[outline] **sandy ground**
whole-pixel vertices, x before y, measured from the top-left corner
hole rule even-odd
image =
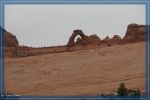
[[[117,89],[119,85],[122,80],[126,85],[126,87],[131,89],[138,88],[142,91],[145,91],[145,42],[139,42],[137,43],[129,44],[112,46],[103,48],[87,50],[83,50],[72,52],[66,52],[51,54],[27,57],[17,58],[5,58],[5,91],[11,93],[19,95],[40,95],[59,96],[68,95],[66,96],[76,95],[74,96],[81,95],[99,95],[102,93],[108,93],[113,91]]]

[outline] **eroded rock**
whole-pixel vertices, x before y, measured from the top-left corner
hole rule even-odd
[[[146,39],[146,26],[145,25],[131,24],[129,25],[128,25],[126,33],[124,38],[123,39],[124,43],[129,43],[141,41],[145,41]]]
[[[83,46],[91,44],[100,44],[100,39],[96,34],[88,36],[83,33],[82,30],[74,30],[74,31],[70,37],[68,42],[67,46],[74,46],[79,45]],[[81,37],[79,38],[78,36],[77,40],[78,41],[75,41],[75,37],[79,35]]]

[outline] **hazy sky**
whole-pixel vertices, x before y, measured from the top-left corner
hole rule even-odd
[[[63,45],[68,43],[69,37],[75,29],[82,29],[84,33],[88,35],[95,34],[96,34],[102,39],[107,36],[107,35],[111,37],[115,34],[119,34],[122,38],[125,35],[127,27],[128,24],[133,23],[141,24],[145,24],[145,6],[143,5],[6,5],[5,8],[5,29],[10,32],[14,34],[18,38],[19,42],[20,45],[35,46],[33,47],[44,46],[48,46]]]

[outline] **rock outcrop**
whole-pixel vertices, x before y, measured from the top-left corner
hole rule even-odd
[[[87,36],[81,31],[83,30],[74,30],[72,34],[69,39],[69,40],[67,44],[67,46],[73,46],[81,44],[81,45],[85,45],[86,40]],[[80,37],[82,37],[77,39],[77,43],[75,43],[75,37],[79,35]]]
[[[5,47],[17,47],[18,45],[18,41],[16,37],[16,36],[9,32],[5,32],[4,36],[5,38],[4,37],[5,41],[4,39],[5,43]]]
[[[34,48],[26,46],[19,46],[18,41],[15,35],[14,35],[9,32],[8,32],[4,29],[0,27],[0,31],[5,34],[4,35],[5,48],[4,46],[5,53],[5,57],[23,57],[33,55],[37,55],[50,53],[61,52],[71,51],[82,50],[90,49],[109,46],[121,44],[132,43],[141,41],[145,41],[146,39],[146,27],[148,26],[135,24],[131,24],[129,25],[128,25],[126,33],[123,39],[118,35],[115,35],[111,38],[109,38],[109,36],[102,40],[95,34],[89,36],[85,34],[84,34],[82,30],[74,30],[72,34],[69,39],[68,43],[62,47],[57,46],[53,48]],[[79,36],[77,39],[75,38],[78,36]]]
[[[109,38],[109,36],[105,36],[107,37],[105,38],[101,41],[101,45],[107,46],[105,45],[109,46],[113,45],[120,44],[122,40],[120,36],[118,35],[114,35],[113,38]]]
[[[124,39],[123,37],[123,42],[126,43],[131,43],[141,41],[145,41],[146,39],[146,26],[145,25],[131,24],[129,25],[128,25],[126,33]]]
[[[96,34],[88,36],[83,33],[82,30],[74,30],[74,31],[70,37],[69,41],[68,42],[67,46],[85,46],[91,44],[97,44],[101,46],[101,47],[108,46],[116,45],[121,44],[132,43],[141,41],[145,41],[146,39],[146,27],[145,25],[131,24],[129,25],[128,25],[126,33],[123,39],[118,35],[115,35],[111,38],[110,39],[108,35],[105,39],[101,40]],[[78,40],[76,41],[75,42],[75,37],[79,35],[81,37],[76,39]]]
[[[74,30],[74,31],[70,37],[68,42],[67,46],[74,46],[79,45],[83,46],[91,44],[100,44],[100,38],[95,34],[88,36],[83,33],[82,30]],[[79,35],[81,37],[76,39],[78,40],[76,41],[75,42],[75,37]]]
[[[118,35],[114,35],[112,39],[110,40],[111,44],[120,44],[122,40],[120,36]]]
[[[105,46],[106,45],[111,45],[110,42],[111,38],[108,36],[107,36],[102,40],[101,41],[101,45]]]
[[[16,36],[9,32],[8,32],[0,26],[0,32],[3,34],[4,38],[4,46],[7,47],[14,47],[18,46],[18,41],[16,37]]]
[[[16,50],[19,44],[18,45],[18,41],[16,37],[16,36],[11,33],[6,31],[6,30],[1,27],[0,28],[2,35],[3,33],[4,39],[4,53],[5,57],[15,57],[16,53]]]
[[[89,44],[98,44],[99,45],[101,40],[96,34],[92,34],[94,35],[90,35],[88,38],[89,42]]]

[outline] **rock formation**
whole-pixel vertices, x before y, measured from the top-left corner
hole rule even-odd
[[[4,36],[4,46],[7,47],[14,47],[18,46],[18,41],[16,37],[17,36],[15,36],[9,32],[8,32],[4,29],[1,27],[0,26],[0,30]]]
[[[107,37],[105,38],[101,41],[101,45],[105,46],[109,46],[113,45],[120,44],[122,40],[120,36],[118,35],[114,35],[113,38],[109,38],[109,36],[105,36]]]
[[[120,36],[118,35],[114,35],[112,39],[110,40],[111,44],[120,44],[122,40]]]
[[[74,46],[79,45],[83,46],[91,44],[99,44],[100,43],[100,39],[96,34],[88,36],[83,33],[82,30],[74,30],[74,31],[70,37],[68,42],[67,46]],[[77,38],[77,41],[75,41],[75,37],[79,35],[81,38]]]
[[[9,32],[5,32],[4,36],[5,38],[4,37],[5,41],[4,39],[5,43],[5,47],[17,47],[18,45],[18,41],[16,37],[17,36],[15,36]]]
[[[78,38],[77,41],[80,42],[82,42],[80,41],[85,42],[83,41],[81,40],[86,40],[84,39],[88,36],[84,35],[85,34],[81,31],[83,30],[74,30],[74,31],[70,37],[68,42],[67,46],[75,46],[76,45],[74,39],[75,41],[75,37],[78,35],[82,38]]]
[[[89,42],[89,44],[98,44],[99,45],[101,40],[96,34],[92,34],[94,35],[90,35],[88,38]]]
[[[122,38],[118,35],[115,35],[111,38],[110,39],[108,35],[105,39],[101,40],[100,39],[96,34],[88,36],[83,33],[82,30],[74,30],[74,31],[70,37],[68,42],[67,47],[76,46],[85,46],[91,44],[96,44],[101,46],[101,47],[114,45],[121,44],[132,43],[141,41],[145,41],[146,39],[146,27],[145,25],[131,24],[129,25],[128,25],[126,33],[123,39],[120,39]],[[76,39],[78,40],[76,41],[75,42],[75,37],[79,35],[81,37]]]
[[[146,26],[145,25],[131,24],[129,25],[128,25],[126,33],[124,38],[123,39],[124,44],[125,43],[129,43],[141,41],[145,41],[146,39]]]
[[[15,36],[9,32],[8,32],[4,29],[1,27],[0,28],[2,35],[3,33],[4,39],[4,53],[5,57],[11,57],[15,56],[17,45],[18,47],[18,41],[16,37],[17,36]]]
[[[5,46],[4,48],[5,52],[5,56],[10,57],[18,57],[19,54],[19,57],[24,57],[32,54],[34,55],[38,55],[47,53],[62,52],[70,51],[83,50],[100,47],[104,47],[109,46],[121,44],[132,43],[141,41],[145,41],[146,39],[146,27],[148,26],[143,25],[131,24],[129,25],[128,25],[126,33],[123,39],[121,39],[119,35],[115,35],[111,38],[110,39],[108,35],[105,39],[102,40],[95,34],[88,36],[83,33],[82,30],[74,30],[72,34],[69,39],[68,43],[62,47],[57,46],[53,48],[34,48],[26,46],[19,46],[17,38],[12,34],[4,29],[0,27],[0,30],[3,34],[4,32],[4,38]],[[77,36],[81,36],[79,37],[76,39]]]

